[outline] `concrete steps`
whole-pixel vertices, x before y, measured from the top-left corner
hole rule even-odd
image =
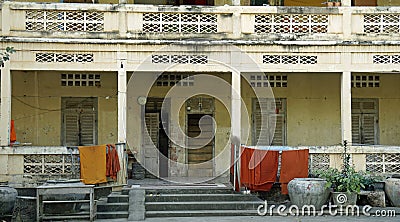
[[[165,202],[169,201],[176,202],[197,201],[257,201],[260,199],[259,198],[253,195],[245,195],[234,193],[218,193],[210,195],[211,194],[163,194],[165,193],[158,195],[154,195],[152,194],[146,195],[146,201],[151,202]]]
[[[146,190],[145,206],[146,210],[146,217],[184,217],[217,216],[246,216],[257,215],[257,207],[264,202],[254,195],[246,195],[232,191],[231,189],[225,188],[200,188],[172,189],[154,189]]]
[[[97,209],[96,218],[99,219],[111,219],[128,218],[129,212],[128,213],[129,207],[129,202],[128,204],[129,197],[127,194],[123,194],[123,192],[113,192],[106,198],[104,198],[99,200],[96,205]]]
[[[237,193],[226,187],[216,186],[161,186],[159,187],[152,187],[146,188],[145,203],[146,217],[196,217],[219,216],[253,216],[257,215],[257,207],[264,202],[254,195],[246,195],[241,193]],[[127,219],[129,215],[129,189],[124,189],[120,192],[113,192],[106,198],[102,199],[97,202],[97,219]]]

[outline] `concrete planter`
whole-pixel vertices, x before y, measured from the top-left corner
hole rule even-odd
[[[0,215],[7,215],[12,214],[12,210],[13,210],[17,195],[18,195],[17,190],[11,187],[5,186],[0,186]]]
[[[400,179],[398,178],[387,178],[385,182],[385,192],[393,206],[398,207],[400,207]]]
[[[357,193],[351,192],[353,193],[343,192],[332,192],[332,197],[334,205],[341,206],[343,206],[356,205],[357,199]]]
[[[324,186],[328,183],[324,180],[319,178],[295,178],[288,183],[288,187],[289,195],[292,204],[296,205],[300,208],[306,205],[313,205],[318,211],[327,201],[329,196],[330,190]]]

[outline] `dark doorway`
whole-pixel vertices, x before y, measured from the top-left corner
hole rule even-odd
[[[158,127],[158,137],[155,143],[159,151],[158,162],[159,166],[159,177],[168,177],[168,170],[169,148],[169,138],[166,129],[168,129],[168,122],[161,122],[168,119],[169,114],[164,109],[164,113],[162,113],[162,106],[164,101],[164,106],[168,106],[166,107],[169,108],[169,100],[165,100],[162,98],[148,98],[146,105],[146,113],[158,113],[159,122]],[[167,118],[161,118],[166,116]]]

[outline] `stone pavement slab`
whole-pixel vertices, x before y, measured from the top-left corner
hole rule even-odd
[[[147,222],[339,222],[400,222],[400,216],[398,215],[395,217],[384,217],[348,216],[307,216],[295,217],[289,216],[285,217],[281,216],[246,216],[224,217],[179,217],[147,218],[144,220]],[[117,220],[97,220],[95,221],[120,222],[124,222],[129,220],[119,219]]]

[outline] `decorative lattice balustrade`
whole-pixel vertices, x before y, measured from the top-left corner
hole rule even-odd
[[[254,32],[259,34],[278,33],[296,33],[300,34],[323,33],[327,33],[328,29],[328,15],[322,14],[256,14],[255,17],[255,21]]]
[[[26,10],[25,13],[25,29],[28,31],[47,31],[78,32],[100,32],[104,31],[104,12],[88,11],[69,11],[47,10]]]
[[[399,33],[400,19],[400,14],[364,14],[363,16],[364,28],[364,32],[367,33],[375,33],[384,34]]]
[[[49,154],[45,155],[39,154],[28,154],[24,156],[24,174],[32,175],[45,174],[51,176],[56,176],[60,177],[64,176],[71,177],[75,176],[79,177],[80,173],[79,155],[57,154]]]
[[[176,64],[207,64],[208,62],[208,56],[204,55],[175,55],[155,54],[157,55],[152,55],[152,63],[160,63],[169,64],[167,63]]]
[[[325,154],[315,153],[314,154],[310,153],[309,158],[309,173],[311,173],[311,174],[317,170],[324,170],[329,168],[330,166],[330,158],[329,154]]]
[[[36,53],[35,56],[36,62],[43,63],[89,63],[94,62],[94,58],[93,53],[53,53],[50,52],[46,53]]]
[[[263,63],[268,64],[316,64],[317,62],[317,56],[297,55],[263,55]]]
[[[143,13],[143,32],[156,33],[217,33],[217,15],[215,14],[175,13]]]
[[[394,153],[390,154],[386,153],[376,153],[372,154],[366,154],[365,161],[366,159],[366,170],[367,172],[380,173],[400,173],[400,153]]]

